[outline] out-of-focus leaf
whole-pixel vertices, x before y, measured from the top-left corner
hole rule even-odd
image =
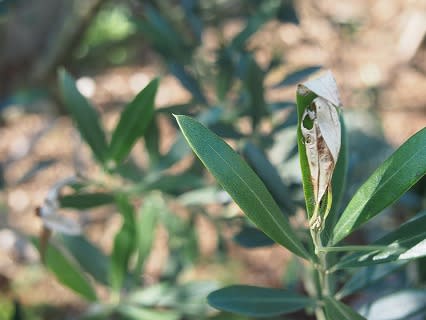
[[[115,199],[113,195],[109,193],[99,192],[93,193],[80,192],[76,193],[62,196],[59,199],[60,206],[63,208],[72,208],[81,210],[93,208],[114,203]]]
[[[234,241],[241,246],[247,248],[254,248],[274,245],[276,243],[262,232],[256,228],[250,227],[245,225],[240,232],[236,234],[233,238]]]
[[[274,86],[276,88],[290,86],[300,83],[312,74],[318,71],[323,67],[319,66],[310,66],[300,69],[299,69],[291,73],[286,75],[284,79]]]
[[[217,69],[216,82],[216,93],[220,101],[224,100],[227,94],[231,88],[234,78],[234,65],[232,57],[232,50],[227,47],[221,47],[216,54],[216,65]]]
[[[411,137],[382,164],[367,180],[358,190],[344,211],[333,230],[333,234],[330,242],[334,244],[340,241],[363,224],[378,214],[385,208],[393,203],[426,173],[426,127]]]
[[[78,90],[72,77],[63,69],[61,69],[58,74],[59,80],[59,85],[64,102],[71,114],[71,115],[77,126],[81,135],[90,147],[99,163],[105,164],[108,159],[108,147],[104,131],[99,120],[100,119],[99,115],[96,111],[86,99]]]
[[[25,320],[24,313],[21,303],[20,303],[17,299],[13,301],[14,307],[13,313],[10,318],[10,320]],[[0,8],[0,15],[1,13],[1,6]]]
[[[281,1],[281,4],[278,10],[277,17],[280,22],[284,23],[288,23],[299,24],[299,19],[296,12],[293,0],[283,0],[285,1]]]
[[[426,314],[426,290],[407,289],[383,297],[373,302],[369,302],[360,308],[359,312],[368,319],[381,320],[399,320],[408,319],[416,315]]]
[[[193,35],[196,39],[198,43],[200,43],[202,39],[203,26],[203,22],[200,18],[199,6],[199,2],[198,1],[190,0],[180,0],[181,4],[184,10],[186,20],[190,27]]]
[[[157,176],[149,177],[143,182],[143,187],[140,189],[144,191],[158,190],[167,193],[171,194],[176,195],[180,194],[186,191],[204,186],[204,182],[202,177],[193,174],[189,172],[184,172],[178,175],[166,174],[161,174]]]
[[[426,211],[417,215],[412,219],[404,223],[400,227],[374,242],[372,245],[387,246],[389,249],[385,251],[375,250],[365,253],[355,253],[342,257],[332,269],[338,269],[365,266],[398,260],[411,259],[403,255],[408,251],[408,250],[423,242],[426,237],[426,230],[424,226],[426,225]],[[422,247],[418,248],[419,253],[416,258],[426,255],[425,245]]]
[[[45,263],[47,267],[56,277],[60,283],[90,301],[96,301],[97,297],[94,289],[87,278],[83,273],[77,263],[73,260],[69,254],[50,243],[47,245],[47,251],[45,257]],[[36,247],[40,248],[40,242],[36,239],[32,239],[36,246]]]
[[[259,6],[255,14],[249,17],[247,21],[246,25],[243,30],[234,37],[231,43],[232,47],[240,50],[244,48],[247,42],[253,34],[257,32],[262,25],[275,16],[280,5],[282,1],[263,1],[259,2]]]
[[[353,309],[339,301],[331,297],[327,296],[324,297],[325,303],[325,309],[327,317],[327,320],[367,320],[359,314]]]
[[[136,226],[135,215],[133,207],[124,196],[118,196],[116,200],[117,206],[123,218],[123,223],[120,230],[116,235],[114,241],[113,250],[111,256],[110,272],[109,277],[112,288],[116,291],[120,291],[121,288],[126,275],[128,271],[128,266],[130,258],[136,246]]]
[[[170,62],[168,65],[170,71],[192,95],[193,95],[194,99],[203,104],[207,105],[207,100],[199,84],[192,74],[191,75],[185,67],[178,63]]]
[[[249,108],[250,114],[252,121],[252,127],[256,128],[260,121],[262,116],[266,115],[268,112],[264,97],[264,73],[254,59],[250,55],[247,59],[245,71],[243,77],[243,81],[246,91],[246,93],[249,97]]]
[[[156,227],[159,216],[166,208],[163,198],[157,193],[153,193],[145,198],[143,204],[139,210],[138,215],[136,228],[137,236],[137,249],[138,255],[135,270],[135,276],[139,277],[142,273],[145,262],[151,251],[152,245],[155,235]]]
[[[185,61],[190,53],[186,47],[182,38],[176,30],[155,8],[150,5],[144,5],[144,11],[145,19],[136,21],[136,24],[138,28],[143,34],[146,39],[150,42],[163,57],[167,60]]]
[[[146,289],[136,291],[129,295],[128,303],[144,307],[169,308],[180,312],[185,315],[196,315],[200,316],[206,312],[207,303],[206,298],[208,294],[217,288],[217,284],[215,282],[207,281],[196,281],[183,284],[172,285],[163,283],[155,285]]]
[[[159,160],[161,156],[160,151],[160,135],[156,117],[154,118],[149,125],[144,135],[145,145],[146,150],[149,156],[149,158],[150,166],[153,167]]]
[[[78,262],[84,271],[88,272],[94,279],[101,283],[105,285],[109,285],[108,278],[108,266],[109,262],[108,259],[101,250],[88,241],[85,237],[81,236],[74,236],[62,235],[62,239],[66,247],[72,255]]]
[[[229,202],[230,198],[226,192],[215,187],[205,187],[207,188],[202,188],[186,192],[178,197],[177,199],[183,206],[200,205],[215,204],[219,203],[221,204]]]
[[[151,122],[154,112],[154,101],[158,86],[158,79],[154,79],[128,104],[122,112],[118,123],[112,135],[109,151],[110,158],[114,160],[117,163],[122,162],[128,155],[138,138],[142,137]]]
[[[132,320],[180,320],[180,314],[174,311],[157,310],[149,308],[141,308],[129,305],[122,304],[117,307],[117,312],[125,317],[125,319]]]
[[[164,296],[166,296],[168,292],[173,289],[170,284],[165,282],[161,282],[145,288],[139,290],[135,290],[130,293],[126,300],[130,304],[141,306],[148,306],[152,307],[158,305]]]
[[[164,107],[158,108],[154,111],[158,114],[168,114],[166,115],[175,114],[184,114],[189,115],[191,112],[192,103],[186,103],[185,104],[181,104],[171,105]]]
[[[251,220],[264,232],[275,241],[303,258],[310,259],[310,255],[306,250],[291,227],[288,221],[282,213],[263,183],[246,163],[222,140],[194,119],[184,116],[175,116],[183,133],[189,144],[196,154],[223,187]]]
[[[276,169],[270,162],[264,153],[252,143],[246,142],[242,151],[245,158],[248,163],[253,169],[257,175],[261,178],[268,190],[280,207],[284,210],[284,214],[290,215],[295,211],[294,205],[291,200],[290,192],[287,187],[282,181],[279,173]]]
[[[407,263],[403,261],[396,262],[380,265],[375,265],[362,268],[355,273],[344,285],[335,296],[336,298],[341,299],[349,295],[362,289],[375,283],[391,273],[401,268],[401,267]]]
[[[286,289],[290,291],[296,291],[297,287],[301,280],[303,272],[303,266],[300,260],[296,256],[292,256],[290,261],[287,263],[282,279]]]
[[[218,309],[252,317],[270,317],[293,312],[307,307],[311,307],[315,305],[315,301],[311,298],[290,292],[285,290],[241,285],[235,285],[212,292],[207,298],[210,305]]]
[[[219,136],[225,139],[241,139],[245,136],[235,128],[232,124],[222,123],[216,123],[214,124],[209,126],[209,129],[215,133]]]
[[[42,160],[37,162],[17,180],[16,184],[19,184],[24,183],[30,180],[31,179],[41,171],[47,169],[58,161],[57,159],[48,159],[46,160]]]

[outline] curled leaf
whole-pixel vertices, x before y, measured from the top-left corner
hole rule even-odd
[[[36,209],[36,214],[41,218],[44,228],[54,231],[69,235],[77,235],[81,233],[81,228],[80,224],[76,221],[72,219],[62,215],[58,214],[59,206],[59,200],[58,200],[60,191],[65,185],[72,184],[78,180],[74,177],[70,177],[65,179],[58,182],[50,188],[44,201],[44,204]]]
[[[317,96],[304,110],[300,124],[301,132],[304,140],[305,148],[310,174],[310,179],[313,189],[316,211],[317,211],[325,194],[328,192],[329,198],[331,201],[331,180],[340,150],[341,138],[341,129],[339,117],[339,112],[337,106],[341,105],[337,89],[337,85],[330,71],[323,76],[298,86],[298,94],[305,96],[312,92]],[[322,222],[320,218],[318,221],[318,211],[313,216],[313,221],[317,227],[321,228]],[[328,209],[331,204],[327,202]]]
[[[314,93],[318,96],[326,100],[335,106],[340,107],[342,106],[338,91],[337,85],[335,80],[331,71],[327,71],[323,76],[310,80],[298,86],[298,93],[302,95],[306,95],[310,91]]]

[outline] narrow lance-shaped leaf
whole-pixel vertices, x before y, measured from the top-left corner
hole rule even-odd
[[[96,280],[105,285],[108,285],[108,259],[102,251],[91,243],[85,237],[81,236],[74,236],[62,235],[63,242],[66,247],[78,262],[84,271],[88,273]]]
[[[405,192],[419,180],[426,172],[426,127],[410,138],[383,163],[367,180],[358,190],[344,211],[335,227],[331,240],[332,245],[337,243],[359,227],[378,214],[385,208],[393,203]]]
[[[354,310],[348,306],[341,302],[331,297],[324,297],[325,303],[325,309],[328,320],[367,320],[359,314]]]
[[[294,85],[298,83],[306,78],[312,74],[320,70],[322,66],[311,66],[300,69],[299,69],[286,75],[284,79],[274,86],[275,88],[280,87],[284,87]]]
[[[123,218],[123,223],[121,228],[115,237],[113,249],[111,256],[110,275],[110,280],[112,288],[116,291],[120,290],[128,270],[128,263],[135,247],[135,228],[136,224],[135,220],[133,207],[124,196],[117,196],[117,206]]]
[[[76,124],[82,137],[87,143],[93,152],[95,157],[100,163],[105,164],[107,160],[108,148],[104,131],[99,120],[100,119],[99,115],[89,102],[86,99],[78,90],[72,77],[63,69],[61,69],[58,74],[59,78],[59,85],[64,102],[70,112],[72,117]]]
[[[373,302],[369,301],[364,305],[360,307],[359,311],[368,319],[383,320],[419,319],[424,319],[426,312],[426,290],[422,289],[405,289],[382,297]]]
[[[196,154],[222,186],[230,195],[248,217],[266,234],[272,239],[296,254],[309,260],[310,256],[291,227],[288,221],[282,213],[263,183],[248,165],[221,139],[194,119],[186,116],[175,116],[183,133],[189,144]]]
[[[45,257],[45,265],[53,272],[60,283],[72,290],[86,299],[90,301],[96,301],[97,299],[95,291],[91,285],[89,280],[83,273],[79,265],[63,250],[61,250],[52,244],[48,244],[47,251]],[[34,239],[33,241],[40,250],[40,244],[38,240]]]
[[[207,298],[210,305],[218,309],[252,317],[270,317],[293,312],[308,307],[312,307],[316,304],[314,299],[284,290],[272,288],[266,288],[242,285],[235,285],[212,292]]]
[[[120,119],[112,135],[110,146],[110,158],[119,163],[125,159],[128,155],[138,138],[142,137],[145,131],[148,127],[152,119],[154,112],[154,101],[158,86],[158,79],[154,79],[127,105],[121,114]]]
[[[393,272],[401,268],[401,267],[407,263],[399,261],[398,262],[383,264],[385,265],[375,265],[362,268],[355,273],[349,280],[345,282],[344,286],[336,293],[335,297],[341,299],[347,296],[364,288],[372,285],[388,275]]]
[[[233,240],[241,246],[247,248],[253,248],[269,246],[273,245],[275,242],[267,236],[261,231],[256,228],[248,226],[244,226],[241,231],[234,236]]]
[[[91,193],[82,192],[80,193],[76,193],[59,197],[59,203],[62,208],[71,208],[83,210],[105,205],[111,204],[115,201],[113,194],[103,192],[99,192]]]
[[[368,252],[358,253],[354,253],[347,255],[340,259],[338,263],[332,268],[334,270],[346,268],[352,268],[388,262],[392,261],[409,259],[414,257],[407,256],[407,252],[411,251],[426,238],[426,212],[422,212],[403,224],[398,228],[372,243],[373,246],[387,246],[387,250],[372,250]],[[424,247],[422,251],[418,253],[417,257],[426,255],[426,251]]]
[[[135,269],[135,276],[139,277],[142,272],[145,263],[148,256],[151,251],[152,245],[154,238],[156,229],[156,225],[159,215],[162,213],[160,212],[165,210],[165,205],[164,201],[158,193],[153,193],[153,194],[145,198],[144,202],[139,211],[139,214],[136,222],[137,240],[137,248],[138,254],[137,261]]]

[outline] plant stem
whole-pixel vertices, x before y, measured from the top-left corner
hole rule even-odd
[[[319,281],[318,292],[316,293],[317,299],[321,301],[324,296],[330,296],[332,292],[331,288],[333,288],[332,279],[332,275],[328,274],[327,270],[328,268],[328,263],[327,250],[323,246],[321,238],[321,233],[323,222],[319,213],[319,205],[316,205],[315,209],[310,222],[310,231],[314,246],[315,246],[315,253],[318,258],[318,264],[315,265],[315,268],[318,275]],[[317,320],[327,320],[322,306],[320,304],[315,308],[315,313]]]

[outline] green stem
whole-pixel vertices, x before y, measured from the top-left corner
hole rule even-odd
[[[321,220],[321,216],[319,213],[320,210],[319,205],[315,205],[314,212],[310,221],[310,231],[313,242],[315,249],[315,253],[318,258],[318,264],[315,265],[316,272],[317,272],[320,284],[316,294],[317,299],[321,301],[324,296],[329,296],[332,294],[333,282],[332,276],[327,272],[328,266],[329,268],[328,262],[327,251],[323,246],[321,238],[321,232],[324,221]],[[319,303],[315,310],[315,313],[317,320],[327,320],[322,305]]]

